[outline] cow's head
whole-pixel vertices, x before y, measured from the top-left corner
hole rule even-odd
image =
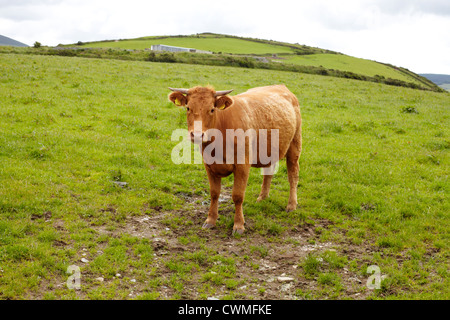
[[[190,139],[194,142],[201,141],[205,142],[209,140],[206,133],[210,129],[215,128],[217,113],[229,107],[233,104],[233,99],[226,95],[234,90],[216,91],[210,87],[195,87],[190,89],[182,89],[168,88],[174,92],[169,94],[169,100],[175,104],[175,105],[185,107],[187,111],[187,120]],[[201,123],[201,127],[197,124]]]

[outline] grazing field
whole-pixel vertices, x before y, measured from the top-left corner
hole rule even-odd
[[[398,79],[404,81],[411,81],[418,84],[423,84],[415,79],[411,79],[411,77],[403,72],[390,66],[384,65],[374,61],[344,55],[328,54],[314,54],[312,55],[291,56],[284,62],[289,63],[311,66],[322,66],[328,69],[333,69],[352,72],[372,76],[381,75],[387,78]]]
[[[89,43],[83,46],[90,47],[99,47],[131,49],[138,49],[142,50],[146,48],[151,48],[151,45],[163,44],[173,46],[193,48],[200,50],[238,54],[270,54],[275,53],[279,54],[288,53],[292,54],[294,51],[290,48],[269,44],[252,42],[241,39],[233,38],[217,38],[173,37],[169,37],[164,39],[133,39],[127,40]]]
[[[449,153],[450,143],[449,120],[450,95],[345,79],[277,71],[179,64],[12,54],[0,54],[0,299],[206,299],[210,297],[231,299],[449,299]],[[210,230],[200,229],[208,210],[208,180],[202,164],[176,165],[171,161],[172,148],[179,143],[170,139],[173,130],[186,127],[185,111],[167,101],[168,87],[188,87],[211,84],[220,90],[231,89],[237,94],[252,87],[283,83],[299,98],[303,120],[303,152],[300,160],[299,209],[285,213],[289,187],[284,161],[273,180],[270,198],[256,204],[262,180],[259,170],[252,169],[244,204],[246,231],[243,236],[232,236],[234,207],[231,198],[232,177],[224,179],[217,228]],[[80,267],[80,290],[67,288],[69,266]],[[375,289],[369,284],[368,266],[379,267],[381,283]]]
[[[376,76],[408,82],[428,88],[435,86],[427,79],[419,76],[405,69],[383,64],[378,62],[354,57],[323,49],[296,44],[292,44],[268,40],[245,38],[216,34],[204,33],[190,36],[177,36],[145,37],[134,39],[126,39],[106,41],[91,42],[80,44],[81,48],[117,48],[129,50],[139,50],[150,49],[152,45],[161,44],[191,48],[219,53],[237,55],[249,55],[266,56],[269,60],[285,64],[291,64],[305,66],[323,67],[327,69],[332,69],[350,72],[360,75],[372,77]],[[276,59],[272,59],[272,55],[280,55]]]

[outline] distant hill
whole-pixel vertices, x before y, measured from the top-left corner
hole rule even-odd
[[[424,77],[425,77],[431,81],[438,85],[447,84],[449,84],[450,82],[450,75],[440,74],[419,74]]]
[[[448,91],[450,91],[450,75],[440,74],[419,74],[422,76],[428,79],[442,88]]]
[[[28,45],[5,36],[0,35],[0,45],[3,46],[7,46],[24,47],[28,47]]]
[[[131,50],[150,50],[151,46],[159,44],[189,48],[194,48],[198,50],[210,51],[219,56],[231,55],[233,57],[251,57],[260,61],[271,62],[293,67],[323,69],[323,73],[333,74],[338,73],[345,77],[354,78],[360,78],[369,77],[384,83],[395,84],[401,82],[427,88],[438,88],[433,82],[406,69],[388,64],[354,57],[340,53],[324,49],[302,45],[269,40],[241,37],[229,35],[209,33],[190,35],[164,36],[155,36],[132,39],[109,40],[90,42],[80,42],[71,46],[77,45],[86,48],[111,48]]]

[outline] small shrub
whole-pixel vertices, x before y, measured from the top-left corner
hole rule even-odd
[[[75,51],[77,50],[69,49],[61,49],[59,50],[52,50],[54,51],[56,55],[69,57],[73,57],[78,55],[79,54]]]
[[[144,59],[147,61],[153,62],[156,61],[156,54],[154,52],[150,52],[148,56]]]
[[[243,58],[238,60],[237,62],[239,67],[249,68],[253,68],[255,67],[255,63],[252,61],[251,61],[246,57]]]
[[[400,211],[400,215],[402,219],[409,219],[415,217],[416,214],[412,211],[409,209],[404,209]]]
[[[328,75],[329,73],[329,71],[321,66],[318,70],[317,74],[318,73],[320,75]]]
[[[121,169],[116,169],[118,170],[112,170],[110,171],[110,175],[113,181],[117,181],[118,182],[123,181],[124,178]]]
[[[148,56],[144,59],[147,61],[154,62],[163,62],[172,63],[177,61],[173,53],[168,53],[164,52],[164,53],[157,54],[153,52],[150,52]]]
[[[33,150],[29,153],[29,157],[33,159],[40,160],[45,160],[50,157],[49,156],[48,153],[49,149],[46,147],[44,146],[40,148]]]
[[[410,106],[408,107],[403,107],[401,112],[404,113],[416,114],[420,113],[414,108],[416,107],[412,107]]]
[[[176,62],[176,60],[173,54],[171,53],[163,53],[159,55],[159,57],[158,61],[161,62],[166,62],[171,63]]]
[[[41,43],[37,41],[36,41],[33,46],[35,48],[40,48],[41,47]]]

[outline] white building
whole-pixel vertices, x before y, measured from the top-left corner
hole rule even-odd
[[[183,52],[200,53],[204,53],[211,54],[213,53],[209,51],[197,50],[198,49],[180,47],[164,45],[162,44],[158,44],[160,45],[152,45],[151,48],[152,51],[160,51],[179,52]]]

